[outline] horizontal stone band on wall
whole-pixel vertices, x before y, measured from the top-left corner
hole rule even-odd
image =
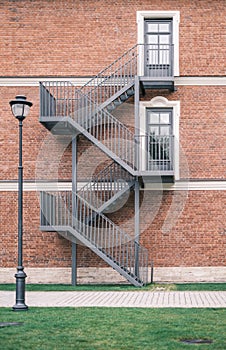
[[[42,76],[38,77],[0,77],[0,86],[12,86],[10,87],[23,86],[38,87],[40,81],[69,81],[76,86],[82,86],[86,84],[92,77],[50,77],[52,78]],[[195,77],[189,76],[184,77],[175,77],[175,85],[178,86],[226,86],[226,77],[204,76]]]
[[[200,282],[215,282],[221,283],[226,282],[226,267],[218,266],[214,267],[158,267],[154,268],[154,282],[167,283]],[[39,284],[44,283],[67,284],[71,284],[71,268],[28,268],[24,267],[27,275],[26,283],[30,283]],[[95,284],[99,283],[106,284],[112,283],[116,284],[121,283],[128,283],[125,279],[118,274],[111,268],[103,268],[87,267],[77,269],[78,284]],[[15,279],[14,275],[17,270],[14,268],[0,268],[0,283],[15,283]],[[151,278],[151,269],[149,268],[148,276],[149,275],[148,281],[150,282]]]
[[[186,190],[191,191],[207,191],[205,190],[214,191],[222,191],[226,190],[226,181],[196,181],[186,182],[180,181],[173,184],[150,183],[146,184],[144,189],[140,190],[153,190],[182,191]],[[32,182],[25,182],[23,186],[24,191],[48,191],[46,190],[53,191],[68,191],[72,190],[72,182],[38,182],[40,183]],[[0,181],[0,192],[14,191],[18,191],[18,185],[17,181]],[[83,187],[87,183],[83,182],[79,182],[77,186],[78,190]]]

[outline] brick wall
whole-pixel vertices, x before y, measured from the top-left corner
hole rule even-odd
[[[156,266],[224,266],[226,262],[225,251],[226,247],[225,222],[224,208],[226,201],[226,194],[221,191],[190,191],[187,193],[184,191],[156,191],[146,190],[140,192],[140,243],[149,249],[149,260],[154,262]],[[129,200],[123,208],[108,216],[134,238],[134,209],[133,196],[130,196]]]
[[[185,201],[183,197],[185,194],[181,191],[160,193],[151,191],[145,191],[145,201],[146,205],[142,204],[141,217],[141,243],[149,249],[150,255],[150,259],[154,261],[156,266],[224,266],[226,262],[225,252],[226,246],[226,236],[224,232],[225,222],[225,218],[224,209],[226,201],[226,194],[222,191],[189,191],[188,196]],[[177,204],[174,203],[174,210],[170,209],[173,199],[175,195]],[[158,210],[156,212],[156,203],[161,200]],[[178,215],[174,214],[178,209]]]
[[[9,101],[13,99],[19,94],[24,94],[33,104],[28,117],[23,121],[23,154],[24,180],[47,179],[55,179],[59,178],[65,180],[71,179],[71,148],[70,144],[71,140],[67,137],[61,136],[54,136],[43,127],[39,122],[39,88],[26,87],[22,87],[0,87],[1,100],[0,103],[1,131],[0,136],[0,145],[1,149],[0,158],[0,165],[1,171],[0,176],[0,180],[17,180],[18,152],[18,122],[13,116],[10,109]]]
[[[89,76],[97,73],[137,42],[136,10],[180,10],[180,76],[223,76],[224,61],[223,28],[225,8],[225,0],[176,1],[172,0],[160,1],[155,0],[129,1],[60,1],[24,1],[0,1],[1,24],[0,29],[1,44],[0,61],[0,77],[59,76]],[[149,249],[150,255],[156,266],[225,266],[225,219],[224,215],[225,191],[191,191],[187,192],[169,191],[162,193],[144,190],[140,192],[141,200],[140,216],[141,230],[141,243]],[[9,87],[0,86],[0,116],[1,120],[0,145],[0,181],[17,180],[18,152],[18,123],[10,112],[9,101],[19,94],[24,94],[34,103],[28,118],[24,121],[23,136],[23,160],[25,180],[71,180],[71,148],[70,137],[54,136],[39,123],[39,92],[37,87],[13,86]],[[143,99],[147,101],[158,95],[164,96],[170,100],[180,100],[181,105],[180,128],[180,145],[184,155],[179,161],[188,163],[189,177],[196,180],[225,180],[225,119],[225,86],[179,86],[177,92],[171,93],[167,91],[149,91]],[[39,202],[36,192],[24,192],[24,265],[33,268],[67,268],[71,266],[71,243],[56,233],[39,231]],[[0,192],[1,243],[0,248],[0,267],[15,267],[17,252],[17,192]],[[78,181],[85,180],[109,161],[107,157],[80,134],[78,144]],[[134,198],[132,192],[125,205],[116,212],[108,214],[111,219],[130,234],[134,235]],[[79,267],[106,267],[105,263],[87,248],[78,245],[77,260]],[[132,98],[113,112],[114,116],[134,131],[134,107]],[[187,174],[182,165],[180,171],[181,178],[186,178]],[[183,211],[179,208],[182,202]]]
[[[11,115],[9,100],[14,98],[18,93],[24,93],[34,104],[28,117],[24,120],[23,135],[24,180],[49,179],[71,180],[71,137],[54,136],[39,123],[39,93],[37,88],[19,87],[0,87],[1,98],[0,105],[1,126],[0,141],[1,150],[0,157],[0,180],[17,180],[18,154],[18,121]],[[225,175],[224,143],[225,135],[224,121],[226,104],[224,99],[225,91],[225,86],[179,86],[177,92],[171,93],[155,90],[146,94],[145,101],[149,100],[158,95],[163,96],[170,100],[180,100],[181,105],[180,130],[181,164],[185,161],[188,165],[190,179],[223,179]],[[78,179],[83,180],[91,177],[97,167],[109,159],[101,151],[83,136],[79,136],[78,147]],[[130,128],[134,133],[134,112],[133,97],[127,102],[113,111],[114,116]],[[180,178],[185,178],[186,174],[181,166]]]
[[[226,194],[221,191],[190,191],[184,202],[184,191],[167,191],[163,192],[141,190],[140,219],[141,232],[140,243],[149,249],[149,259],[154,261],[156,267],[169,266],[222,266],[226,265],[225,250],[226,246],[225,221],[223,206],[226,202]],[[24,265],[28,267],[71,267],[71,243],[63,238],[59,234],[52,232],[40,232],[39,227],[39,201],[37,192],[24,192]],[[17,195],[13,192],[1,192],[0,210],[1,214],[1,238],[0,263],[1,267],[16,267],[17,251]],[[133,195],[131,195],[125,205],[116,212],[108,215],[112,220],[134,238],[134,208]],[[105,263],[86,247],[78,245],[77,254],[78,267],[106,267]],[[172,214],[172,206],[173,196],[176,196],[177,203],[183,211],[179,210],[175,217],[175,209]]]
[[[40,223],[39,202],[39,192],[24,192],[23,233],[23,257],[24,265],[30,267],[71,267],[71,243],[62,237],[58,233],[52,232],[43,232],[39,230]],[[0,258],[0,267],[15,267],[17,263],[17,231],[17,193],[13,192],[1,192],[0,208],[1,218],[1,235]],[[78,267],[97,266],[103,267],[107,265],[86,247],[78,245],[77,254]]]
[[[224,74],[224,34],[222,30],[224,20],[225,0],[177,1],[173,0],[161,1],[157,0],[127,1],[102,0],[98,1],[87,0],[79,1],[71,0],[65,1],[59,0],[51,1],[47,0],[27,1],[15,0],[13,1],[1,1],[0,5],[1,19],[0,36],[2,40],[1,45],[0,62],[5,63],[0,65],[0,76],[71,76],[92,75],[98,72],[137,42],[136,11],[147,10],[153,11],[176,10],[180,11],[180,75],[219,75]]]
[[[186,161],[188,165],[190,179],[225,179],[225,145],[223,140],[225,139],[225,113],[226,103],[224,98],[226,90],[225,86],[178,86],[178,91],[173,93],[156,90],[149,91],[145,97],[145,100],[150,100],[154,97],[160,95],[165,97],[169,100],[180,100],[180,119],[179,132],[180,142],[181,162]],[[181,178],[186,178],[186,172],[185,175],[181,165],[180,174]]]

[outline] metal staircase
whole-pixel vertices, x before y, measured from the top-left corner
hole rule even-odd
[[[137,74],[138,45],[135,45],[102,71],[96,76],[86,83],[81,89],[82,92],[86,94],[93,103],[101,109],[107,107],[108,111],[111,111],[119,105],[123,103],[130,97],[134,95],[134,79]]]
[[[137,149],[133,132],[109,113],[134,94],[134,81],[137,68],[137,45],[92,79],[79,90],[71,82],[40,82],[40,122],[53,133],[77,135],[81,133],[112,159],[114,161],[98,174],[76,194],[71,192],[57,193],[41,192],[41,229],[46,230],[55,230],[71,241],[79,241],[87,246],[134,285],[141,286],[147,283],[148,255],[147,250],[139,245],[136,239],[130,237],[103,214],[115,210],[123,201],[128,192],[135,182],[134,177],[137,173],[137,169],[135,153]]]
[[[106,154],[134,176],[136,174],[135,153],[135,141],[134,134],[123,124],[113,116],[104,108],[100,107],[69,82],[46,82],[40,84],[40,98],[41,102],[40,121],[46,127],[54,133],[66,133],[75,135],[81,133]]]
[[[147,283],[148,275],[148,253],[147,249],[139,245],[136,240],[128,235],[104,215],[96,211],[96,209],[77,194],[70,192],[41,192],[42,213],[41,218],[41,228],[46,229],[50,228],[55,230],[68,239],[72,241],[78,241],[88,247],[135,286],[141,286]],[[87,221],[87,217],[94,219]]]
[[[125,195],[127,195],[131,188],[135,183],[134,179],[131,175],[115,162],[112,162],[91,179],[91,181],[81,188],[78,193],[83,199],[95,208],[98,213],[105,213],[115,211],[120,207],[120,203],[122,203]]]
[[[134,94],[134,81],[137,68],[137,46],[134,46],[95,77],[92,79],[79,90],[71,82],[62,82],[50,81],[40,83],[40,99],[41,103],[40,120],[47,128],[57,133],[64,132],[66,127],[68,133],[81,133],[97,146],[110,157],[133,175],[136,175],[136,167],[135,152],[136,146],[134,133],[113,116],[109,112]]]

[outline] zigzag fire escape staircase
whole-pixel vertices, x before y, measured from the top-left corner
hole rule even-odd
[[[147,283],[148,265],[148,254],[147,249],[141,246],[135,238],[131,237],[111,221],[104,213],[114,211],[118,204],[123,202],[123,196],[126,196],[135,182],[135,177],[138,173],[135,136],[132,131],[113,116],[110,112],[134,94],[134,85],[137,72],[137,62],[138,52],[136,45],[92,79],[79,90],[71,82],[40,82],[40,122],[54,134],[68,134],[73,135],[82,134],[114,161],[97,175],[77,193],[67,192],[41,192],[41,229],[46,230],[54,230],[73,242],[80,242],[88,247],[129,281],[136,286],[141,286]]]

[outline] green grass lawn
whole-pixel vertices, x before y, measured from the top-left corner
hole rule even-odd
[[[176,288],[175,290],[182,291],[226,291],[226,283],[191,283],[189,284],[175,284]]]
[[[119,308],[31,308],[26,312],[14,312],[7,308],[0,308],[0,322],[23,322],[21,326],[0,327],[0,348],[4,350],[65,350],[69,349],[82,350],[106,350],[110,349],[119,350],[146,350],[205,349],[226,349],[226,309],[165,309]],[[211,339],[213,344],[192,345],[182,344],[180,339]]]
[[[150,284],[142,288],[131,286],[133,285],[79,285],[75,286],[63,284],[26,284],[26,291],[128,291],[143,290],[141,291],[148,290],[169,290],[188,291],[226,291],[226,283],[194,283],[192,284]],[[15,291],[15,284],[0,284],[0,290],[4,290]]]

